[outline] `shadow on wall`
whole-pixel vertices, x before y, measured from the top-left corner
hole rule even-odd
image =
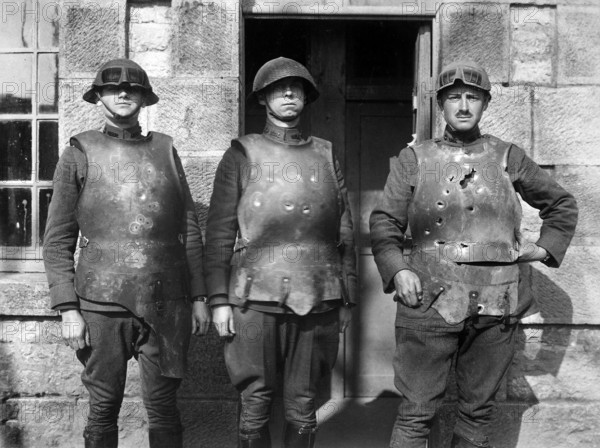
[[[523,425],[535,425],[540,423],[540,401],[532,387],[540,378],[547,376],[552,389],[551,384],[557,376],[570,343],[573,312],[572,301],[568,294],[543,273],[529,265],[521,265],[521,275],[520,294],[533,294],[542,319],[547,324],[520,324],[517,337],[515,355],[512,366],[508,373],[506,386],[502,387],[498,396],[498,407],[497,419],[493,425],[491,445],[497,448],[520,448],[519,439],[522,429],[528,429]],[[441,410],[438,422],[439,428],[433,431],[438,434],[430,443],[431,448],[449,448],[453,425],[456,419],[454,406],[448,405]],[[537,379],[528,380],[533,377]]]
[[[18,420],[18,409],[8,400],[15,396],[13,380],[15,373],[11,361],[11,357],[5,348],[6,342],[4,339],[4,330],[0,336],[0,392],[1,396],[0,411],[0,448],[22,448],[22,444],[19,427],[15,424],[14,420]],[[2,322],[0,322],[0,329],[2,326]]]

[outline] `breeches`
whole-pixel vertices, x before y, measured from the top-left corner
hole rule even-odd
[[[225,361],[233,384],[241,392],[241,407],[240,430],[247,432],[257,431],[268,423],[274,391],[277,387],[279,373],[283,373],[283,402],[286,421],[298,426],[316,426],[316,410],[315,403],[318,381],[330,372],[337,356],[339,338],[338,309],[322,313],[316,313],[300,316],[293,314],[275,314],[233,307],[234,318],[236,325],[236,335],[225,345]]]
[[[147,412],[150,429],[169,430],[181,430],[180,416],[176,404],[176,392],[182,379],[162,376],[159,367],[159,350],[154,332],[131,314],[127,312],[99,313],[101,312],[80,311],[89,326],[91,346],[78,351],[76,356],[84,366],[81,378],[89,393],[89,415],[86,429],[90,432],[107,432],[117,429],[117,422],[124,394],[128,360],[135,356],[139,364],[143,401]],[[141,418],[141,413],[133,408],[129,418]]]
[[[458,395],[458,418],[454,433],[478,446],[487,446],[487,434],[495,406],[495,396],[513,358],[517,323],[508,324],[495,317],[470,318],[457,325],[448,325],[433,308],[424,312],[408,308],[399,303],[398,316],[396,324],[396,350],[394,362],[395,384],[402,396],[390,446],[394,448],[424,447],[433,418],[444,396],[453,359],[456,355],[456,376]]]

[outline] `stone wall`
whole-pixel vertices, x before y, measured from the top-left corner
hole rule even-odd
[[[207,5],[197,2],[132,2],[106,0],[61,3],[59,135],[61,149],[70,136],[87,129],[101,129],[104,121],[99,108],[82,101],[81,95],[87,89],[101,64],[111,58],[128,57],[145,67],[161,102],[142,111],[140,119],[143,128],[170,134],[181,157],[203,226],[216,165],[232,136],[238,135],[239,117],[239,5],[233,1]],[[0,282],[0,389],[2,393],[0,428],[0,447],[80,447],[83,442],[81,437],[87,414],[87,392],[80,381],[81,366],[73,351],[60,342],[60,318],[48,308],[48,289],[44,274],[3,273]],[[222,345],[213,331],[205,338],[193,338],[189,353],[189,369],[179,392],[179,404],[185,429],[185,446],[223,447],[236,445],[237,396],[229,381],[222,358]],[[120,447],[147,446],[147,420],[141,397],[137,362],[132,360],[129,365],[126,393],[120,419]]]

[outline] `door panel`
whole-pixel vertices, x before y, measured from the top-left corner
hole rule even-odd
[[[389,162],[412,138],[412,106],[409,100],[405,102],[383,103],[379,102],[357,103],[351,102],[347,104],[346,123],[347,134],[346,143],[347,171],[350,184],[350,195],[358,245],[359,263],[360,307],[346,338],[346,353],[345,366],[346,378],[344,396],[349,397],[373,397],[394,394],[392,361],[395,347],[394,330],[395,304],[390,296],[383,293],[381,280],[370,249],[369,230],[369,216],[382,193],[389,171]]]

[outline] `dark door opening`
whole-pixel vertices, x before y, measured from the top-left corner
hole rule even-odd
[[[303,132],[333,141],[334,153],[343,167],[350,198],[359,256],[360,305],[343,340],[328,395],[336,404],[322,409],[335,409],[335,417],[323,411],[321,417],[338,421],[330,435],[338,438],[334,446],[387,446],[394,415],[392,402],[380,406],[380,412],[371,407],[368,412],[356,411],[356,403],[381,403],[382,398],[396,396],[393,380],[394,329],[395,303],[382,292],[381,281],[370,250],[368,218],[383,189],[389,170],[389,160],[417,136],[419,140],[430,137],[431,101],[422,88],[429,85],[431,64],[430,23],[401,20],[322,20],[263,18],[248,17],[245,21],[245,94],[251,92],[254,75],[261,65],[273,58],[285,56],[305,64],[315,79],[321,94],[320,98],[308,107],[302,123]],[[245,104],[244,133],[262,132],[265,119],[264,109],[256,104]],[[368,442],[352,431],[352,422],[357,422]],[[349,430],[343,441],[338,439],[343,427]]]

